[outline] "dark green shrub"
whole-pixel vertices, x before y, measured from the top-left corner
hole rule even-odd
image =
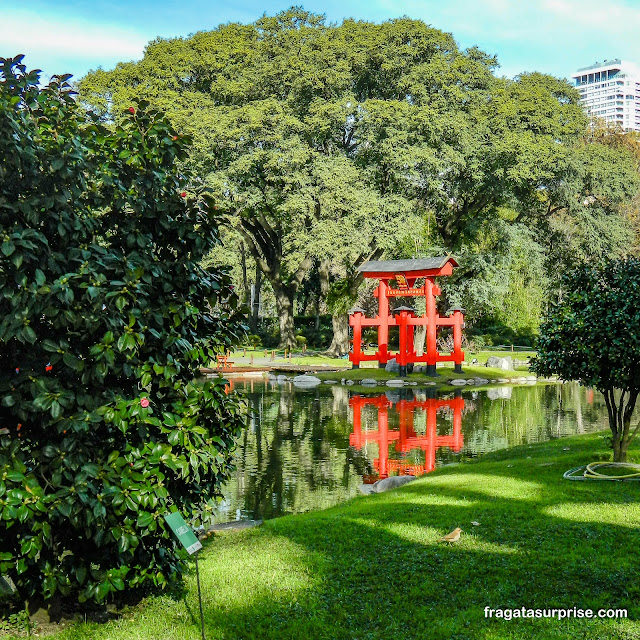
[[[575,380],[586,386],[596,387],[604,396],[612,438],[611,443],[615,462],[625,462],[628,448],[640,430],[640,425],[632,418],[640,392],[640,258],[628,257],[623,259],[608,259],[598,263],[583,263],[562,276],[562,296],[550,305],[541,324],[537,356],[532,360],[531,369],[539,375],[557,375],[564,380]]]
[[[318,321],[315,315],[307,316],[296,316],[295,323],[296,333],[306,338],[308,346],[314,349],[325,349],[329,347],[333,334],[331,315],[326,314],[320,316]],[[318,327],[316,330],[316,323],[318,323]]]
[[[248,345],[253,347],[257,347],[261,346],[262,342],[260,336],[255,334],[249,334],[247,337],[246,342]]]
[[[230,470],[230,451],[240,426],[238,402],[224,393],[224,381],[196,382],[200,368],[236,343],[243,330],[227,274],[214,270],[204,271],[197,263],[218,241],[219,217],[207,197],[188,190],[186,178],[177,174],[176,162],[185,156],[185,144],[164,119],[147,111],[144,102],[127,110],[123,125],[107,129],[75,103],[64,75],[39,89],[37,72],[27,73],[19,59],[0,59],[0,407],[0,574],[11,577],[24,599],[73,594],[82,599],[104,600],[110,593],[149,584],[162,586],[180,575],[184,563],[161,516],[176,508],[193,522],[205,517]]]
[[[277,318],[261,318],[256,329],[256,333],[259,337],[262,345],[266,348],[274,348],[278,346],[280,339],[279,323]]]
[[[471,352],[476,353],[482,350],[487,344],[484,336],[480,335],[475,336],[467,338],[467,349]]]

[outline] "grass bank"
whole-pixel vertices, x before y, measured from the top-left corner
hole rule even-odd
[[[200,555],[207,639],[379,639],[552,639],[635,639],[640,637],[640,595],[638,545],[640,530],[640,484],[569,482],[562,479],[564,470],[609,455],[604,438],[596,433],[498,452],[474,462],[445,467],[394,492],[358,498],[329,510],[271,520],[259,529],[213,537]],[[199,639],[197,595],[194,576],[189,576],[186,601],[165,596],[146,599],[140,609],[105,625],[83,624],[57,634],[57,640]],[[484,607],[498,608],[628,608],[628,620],[485,619]],[[450,546],[437,540],[456,526],[465,529],[459,542]],[[631,456],[640,455],[637,445]]]

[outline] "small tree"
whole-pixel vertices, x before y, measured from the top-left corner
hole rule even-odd
[[[560,299],[551,305],[541,326],[538,353],[532,364],[532,370],[541,375],[558,374],[563,380],[576,380],[585,385],[594,387],[604,394],[613,441],[614,461],[625,461],[629,445],[640,429],[640,424],[631,430],[632,416],[640,390],[640,260],[636,258],[607,259],[599,264],[583,264],[563,277]]]
[[[162,117],[148,112],[143,103],[128,108],[122,125],[106,128],[76,105],[65,75],[40,88],[37,72],[27,73],[21,58],[0,60],[0,483],[0,574],[11,577],[23,597],[35,600],[61,594],[102,601],[112,592],[147,584],[163,586],[181,573],[183,561],[161,516],[176,508],[192,521],[205,517],[230,470],[230,453],[241,423],[238,401],[224,394],[224,381],[196,382],[200,369],[237,340],[244,330],[227,274],[216,270],[203,270],[198,263],[218,241],[219,216],[208,199],[189,190],[184,176],[177,175],[176,162],[186,156],[185,143]]]

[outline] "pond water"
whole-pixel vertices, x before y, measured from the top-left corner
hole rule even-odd
[[[246,422],[235,456],[236,470],[224,490],[224,498],[218,505],[215,516],[218,522],[275,517],[325,508],[358,495],[358,486],[390,475],[426,473],[443,464],[475,457],[481,454],[521,444],[538,442],[606,428],[606,407],[600,394],[575,383],[506,386],[482,391],[466,388],[455,393],[438,394],[431,388],[404,388],[369,394],[354,393],[347,386],[323,384],[312,389],[298,389],[290,383],[250,379],[235,379],[234,391],[245,395],[248,407]]]

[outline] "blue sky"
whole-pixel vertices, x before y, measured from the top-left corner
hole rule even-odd
[[[501,65],[498,74],[512,76],[523,71],[540,71],[567,78],[578,67],[616,57],[640,63],[640,0],[447,0],[405,0],[401,3],[390,0],[326,1],[312,0],[302,3],[306,10],[326,14],[329,20],[340,22],[345,16],[379,22],[405,14],[452,34],[462,48],[477,45],[488,53],[496,54]],[[24,53],[28,68],[42,68],[46,75],[71,72],[77,79],[94,67],[112,68],[117,62],[139,59],[147,42],[157,37],[185,36],[196,31],[212,29],[225,22],[252,22],[264,13],[273,14],[290,6],[293,2],[273,2],[201,0],[24,0],[19,4],[6,0],[0,0],[0,57]]]

